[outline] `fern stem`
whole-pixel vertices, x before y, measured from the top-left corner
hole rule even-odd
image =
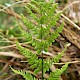
[[[43,80],[43,52],[42,54],[42,80]]]
[[[40,26],[41,24],[40,28],[41,26],[41,44],[42,42],[43,35],[42,32],[42,21],[43,23],[42,16],[42,10],[40,5],[41,15]],[[43,80],[43,51],[44,49],[42,45],[42,52],[41,50],[42,58],[42,80]]]

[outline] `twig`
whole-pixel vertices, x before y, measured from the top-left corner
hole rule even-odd
[[[0,55],[5,56],[9,56],[17,58],[23,58],[25,57],[19,54],[17,54],[13,52],[0,52]]]
[[[5,64],[1,71],[2,72],[6,71],[10,63],[10,62],[14,62],[15,58],[12,58],[9,62]]]
[[[11,45],[2,47],[0,47],[0,49],[4,49],[12,47],[16,47],[16,44]],[[24,43],[18,43],[21,45],[25,44],[29,44],[31,42],[28,42]]]
[[[64,18],[76,28],[79,30],[80,30],[80,27],[77,25],[67,17],[63,14],[60,15]],[[74,4],[79,3],[80,3],[80,1],[75,1],[73,2],[62,10],[63,12],[68,8]]]
[[[3,80],[11,80],[12,78],[13,77],[19,74],[11,74],[13,75],[8,75],[10,76]]]
[[[80,1],[75,1],[73,2],[64,8],[62,11],[64,11],[74,4],[79,3],[80,3]]]
[[[79,63],[80,63],[80,61],[71,61],[71,62],[59,63],[54,63],[52,64],[62,65],[66,63],[72,64]]]
[[[24,67],[21,63],[17,62],[13,61],[15,62],[11,61],[11,62],[7,60],[4,60],[0,59],[0,63],[9,63],[9,65],[16,65],[20,67]],[[2,70],[1,73],[3,72]]]
[[[67,17],[62,13],[61,16],[65,19],[76,28],[79,30],[80,30],[80,27],[77,25]],[[59,11],[56,10],[57,14]],[[63,11],[62,10],[62,12],[63,12]]]
[[[61,14],[61,16],[74,26],[76,28],[79,30],[80,30],[80,27],[77,25],[67,17],[63,14]]]
[[[9,40],[2,35],[0,35],[0,36],[2,39],[0,42],[5,42],[10,43],[14,43],[14,42]]]
[[[19,1],[8,6],[3,8],[4,9],[0,9],[0,13],[1,12],[7,9],[12,6],[17,5],[15,4],[26,3],[29,1],[27,0],[22,0],[24,1]]]

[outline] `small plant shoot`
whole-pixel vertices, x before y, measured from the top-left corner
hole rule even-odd
[[[30,42],[31,46],[33,46],[33,47],[36,52],[37,53],[33,53],[31,50],[24,48],[26,47],[22,47],[19,43],[20,42],[16,42],[17,47],[20,53],[24,55],[27,59],[27,61],[30,66],[30,68],[34,70],[33,73],[36,75],[40,73],[41,71],[41,75],[42,75],[40,79],[37,78],[30,73],[26,71],[26,72],[22,70],[16,70],[11,67],[11,68],[14,73],[22,75],[25,80],[59,80],[59,78],[63,72],[67,69],[68,65],[68,63],[64,64],[61,69],[56,69],[56,70],[51,72],[51,70],[48,78],[43,77],[45,76],[43,75],[47,72],[49,72],[50,66],[54,64],[55,63],[59,62],[60,58],[64,55],[63,54],[65,51],[67,47],[65,47],[65,49],[59,54],[51,58],[49,58],[49,57],[45,59],[44,56],[43,58],[44,53],[48,52],[49,48],[55,41],[58,37],[62,31],[63,29],[63,25],[64,27],[63,22],[59,27],[55,27],[55,30],[53,30],[54,26],[56,26],[57,22],[60,18],[60,16],[62,12],[60,12],[56,13],[56,8],[57,10],[58,5],[56,2],[55,4],[53,0],[51,0],[48,2],[47,2],[44,0],[30,0],[30,2],[26,4],[25,9],[28,15],[28,17],[26,17],[22,14],[21,13],[21,18],[27,29],[27,31],[25,31],[20,27],[21,34],[24,39],[25,37],[26,42]],[[42,56],[39,59],[38,55]]]

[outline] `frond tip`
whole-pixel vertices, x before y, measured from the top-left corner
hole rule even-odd
[[[66,46],[63,51],[62,49],[62,52],[61,52],[57,55],[53,57],[53,60],[52,58],[53,63],[55,63],[59,62],[59,61],[63,55],[67,48]]]
[[[33,77],[30,73],[22,71],[23,70],[16,70],[14,69],[10,66],[11,69],[14,73],[19,74],[23,76],[24,79],[25,77],[25,80],[33,80]]]
[[[68,63],[64,64],[66,65],[63,65],[61,69],[57,69],[51,73],[50,74],[50,78],[49,76],[48,80],[59,80],[60,75],[67,69],[68,65]]]
[[[23,54],[26,58],[30,58],[33,53],[29,50],[23,47],[17,42],[16,43],[17,47],[21,54]]]

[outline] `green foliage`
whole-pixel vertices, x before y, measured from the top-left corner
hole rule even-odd
[[[60,75],[65,71],[68,65],[68,63],[64,64],[66,65],[63,65],[61,69],[56,69],[56,71],[54,71],[51,73],[49,78],[47,79],[50,80],[59,80]]]
[[[11,67],[10,67],[14,73],[22,75],[25,80],[36,80],[35,77],[33,77],[30,73],[22,71],[23,70],[16,70]]]
[[[38,52],[34,53],[28,49],[25,48],[21,46],[17,41],[16,45],[17,43],[17,47],[21,54],[22,54],[28,59],[27,62],[29,63],[30,67],[30,68],[34,69],[34,73],[36,74],[43,70],[43,74],[42,75],[45,73],[47,72],[45,71],[49,71],[50,66],[54,63],[59,62],[59,61],[66,49],[66,48],[59,54],[51,59],[49,57],[48,59],[38,58],[37,54],[38,55],[40,55],[44,54],[43,51],[47,52],[49,47],[53,44],[51,43],[56,41],[55,40],[59,35],[62,32],[63,28],[63,24],[61,24],[61,26],[57,28],[55,29],[57,30],[51,31],[53,27],[54,26],[55,26],[60,17],[61,12],[56,13],[57,4],[56,3],[52,3],[53,0],[49,0],[52,2],[45,2],[44,0],[40,0],[36,1],[35,0],[31,0],[31,3],[27,3],[27,6],[25,7],[27,12],[29,15],[27,18],[22,14],[21,15],[23,23],[25,24],[27,28],[27,32],[23,30],[20,28],[21,33],[22,35],[26,40],[26,41],[31,43],[34,48],[34,49]],[[61,69],[57,69],[57,70],[50,73],[50,78],[49,76],[48,80],[58,80],[58,79],[63,72],[64,72],[68,65],[69,64],[65,64]],[[32,75],[28,73],[24,73],[22,70],[20,71],[12,69],[14,72],[21,75],[26,79],[28,78],[29,75],[30,77],[31,78],[32,78],[32,79],[28,79],[29,80],[33,80]]]
[[[20,52],[21,53],[27,58],[28,58],[27,62],[31,65],[30,67],[34,69],[35,69],[34,72],[36,74],[41,71],[42,67],[42,59],[38,59],[37,55],[33,53],[29,50],[23,47],[17,42],[17,45],[18,49]],[[43,69],[44,71],[43,70],[44,73],[49,70],[50,65],[51,65],[48,59],[46,59],[46,61],[45,59],[43,63],[44,67]]]
[[[65,49],[57,55],[54,57],[53,57],[52,61],[55,63],[59,62],[60,59],[63,55],[67,48],[65,45]]]
[[[16,37],[20,37],[20,33],[21,35],[19,28],[17,26],[13,28],[11,26],[9,29],[9,35],[15,36]]]
[[[53,32],[50,32],[50,29],[54,26],[55,26],[60,17],[61,12],[56,13],[55,11],[57,7],[57,3],[54,4],[45,2],[38,3],[38,2],[32,0],[31,3],[27,3],[27,6],[25,7],[27,12],[29,15],[29,17],[27,18],[22,14],[21,13],[22,20],[27,27],[28,31],[29,32],[24,32],[23,30],[22,34],[24,34],[25,39],[27,35],[28,37],[30,34],[30,38],[32,34],[32,40],[33,38],[32,42],[33,47],[34,46],[38,53],[41,53],[42,48],[44,47],[44,50],[47,51],[48,51],[49,46],[51,46],[52,42],[56,41],[55,40],[59,35],[59,33],[61,33],[63,28],[63,24],[60,24],[62,25]],[[34,39],[35,36],[37,38],[35,39],[40,39],[38,40],[36,40]],[[33,13],[33,11],[34,9],[36,13]],[[34,24],[35,21],[37,24]],[[39,40],[42,40],[41,39],[43,40],[40,42]]]

